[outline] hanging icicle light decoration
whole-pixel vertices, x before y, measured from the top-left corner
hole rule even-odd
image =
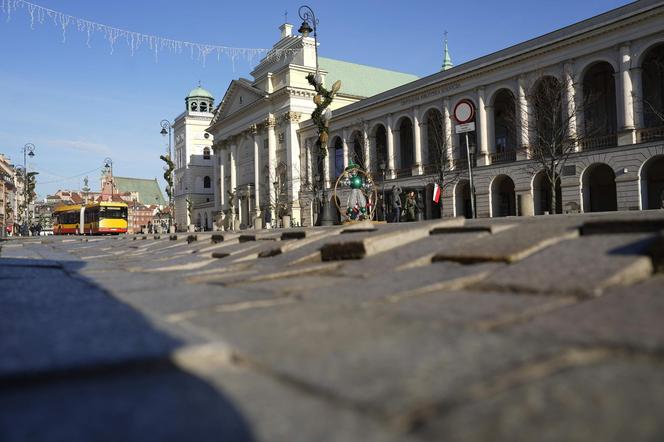
[[[44,24],[48,21],[61,30],[63,43],[66,42],[67,33],[70,28],[86,35],[86,45],[91,48],[91,41],[95,35],[100,34],[109,44],[112,55],[118,41],[125,41],[132,56],[142,47],[147,47],[154,55],[156,63],[161,52],[165,51],[175,54],[189,52],[192,59],[196,59],[204,64],[210,54],[215,54],[220,62],[224,56],[234,64],[240,57],[253,65],[257,58],[264,57],[271,61],[278,60],[301,49],[282,49],[242,48],[200,43],[178,40],[126,30],[80,18],[24,0],[0,0],[0,7],[8,22],[18,10],[26,10],[30,17],[30,25],[33,30],[36,24]]]

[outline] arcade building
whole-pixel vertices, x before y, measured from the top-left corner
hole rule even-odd
[[[661,209],[664,190],[664,1],[641,0],[457,66],[452,66],[446,46],[442,70],[424,78],[330,59],[318,58],[326,88],[339,79],[343,84],[333,104],[327,155],[320,155],[317,129],[310,118],[315,93],[304,77],[316,68],[313,38],[292,34],[292,25],[284,24],[274,49],[295,48],[282,57],[265,57],[253,71],[251,79],[233,80],[210,120],[212,192],[211,214],[217,227],[227,222],[233,209],[241,227],[261,226],[264,220],[287,214],[296,225],[316,224],[321,183],[330,190],[345,167],[352,162],[370,171],[381,190],[399,186],[404,192],[415,191],[422,202],[422,218],[470,216],[469,162],[473,171],[477,217],[528,216],[550,213]],[[533,151],[546,128],[536,120],[541,107],[531,98],[551,88],[559,91],[558,117],[566,122],[567,139],[574,140],[556,188],[556,209],[550,207],[552,187]],[[473,133],[456,133],[455,108],[463,100],[473,106]],[[441,167],[446,172],[440,203],[431,201],[435,182],[439,182]],[[385,191],[385,204],[390,207],[390,191]]]

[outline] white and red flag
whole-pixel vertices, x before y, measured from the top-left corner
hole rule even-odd
[[[439,185],[436,183],[433,190],[433,201],[436,203],[438,203],[440,199],[441,190]]]

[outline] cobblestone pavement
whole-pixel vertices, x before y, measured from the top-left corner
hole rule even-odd
[[[170,236],[31,238],[0,243],[0,441],[168,441],[172,440],[219,441],[664,441],[664,211],[646,212],[467,221],[456,219],[416,223]]]

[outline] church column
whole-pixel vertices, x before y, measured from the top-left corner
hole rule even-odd
[[[238,212],[239,200],[239,196],[237,190],[237,144],[236,138],[232,138],[230,149],[230,162],[229,166],[230,170],[230,187],[229,191],[233,193],[233,203],[232,207],[229,203],[229,208],[232,210],[230,214],[232,220],[231,225],[234,229],[236,227],[235,224],[236,215]]]
[[[220,195],[219,199],[221,206],[221,210],[224,211],[228,210],[227,203],[226,187],[225,176],[227,151],[223,143],[218,152],[220,160],[219,171],[220,179],[220,183],[219,187],[220,191]]]
[[[634,135],[634,110],[632,96],[633,90],[630,72],[631,58],[629,42],[620,46],[620,57],[619,61],[620,71],[619,79],[620,89],[619,110],[618,120],[619,125],[618,145],[632,144],[635,142]]]
[[[421,130],[419,114],[419,108],[414,106],[412,115],[413,117],[413,138],[414,152],[414,163],[411,174],[414,176],[416,175],[420,175],[423,173],[422,162],[422,153]]]
[[[254,214],[255,218],[260,219],[261,214],[260,209],[260,140],[259,133],[257,125],[251,125],[251,131],[253,138],[253,146],[254,168]],[[256,226],[256,222],[254,222],[254,226]]]
[[[386,136],[387,140],[387,155],[388,159],[387,174],[387,179],[394,179],[396,175],[395,172],[395,153],[393,131],[393,126],[392,115],[388,113],[387,118]]]
[[[276,132],[275,134],[276,121],[273,116],[269,116],[265,121],[265,125],[267,129],[268,139],[268,181],[267,185],[268,191],[268,203],[270,207],[272,221],[276,220],[276,214],[275,205],[272,200],[274,199],[276,190],[274,184],[276,180]]]
[[[363,149],[364,161],[364,169],[368,172],[372,171],[372,166],[373,158],[371,149],[371,145],[369,137],[368,128],[368,123],[363,121],[362,130]]]
[[[449,98],[445,98],[443,102],[443,115],[444,145],[446,146],[448,167],[450,169],[454,167],[454,149],[453,142],[452,127],[453,123],[451,119],[451,114],[450,103]]]
[[[301,150],[297,131],[302,113],[290,111],[286,113],[284,117],[286,125],[286,140],[288,173],[287,178],[288,197],[291,211],[291,221],[297,220],[301,225],[301,217],[299,196],[301,184],[301,174],[302,172],[300,158]]]
[[[487,120],[485,104],[484,88],[480,87],[477,91],[478,107],[477,113],[478,121],[477,136],[478,134],[478,142],[477,165],[482,166],[488,164],[488,147],[487,124]]]

